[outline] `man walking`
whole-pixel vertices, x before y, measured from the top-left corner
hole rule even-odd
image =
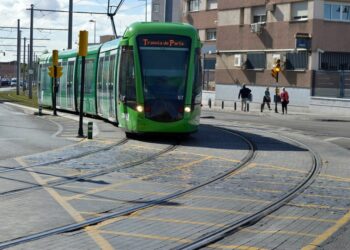
[[[248,89],[244,83],[243,86],[240,90],[239,92],[238,99],[242,98],[241,101],[241,111],[247,112],[247,104],[249,97],[251,93],[251,90],[249,88]]]
[[[274,99],[275,105],[275,113],[278,113],[278,108],[277,104],[281,101],[280,92],[279,88],[276,86],[275,91]]]
[[[269,88],[268,86],[265,91],[265,94],[263,98],[263,102],[261,106],[261,112],[263,112],[265,105],[266,103],[269,109],[270,111],[271,109],[270,104],[271,100]]]

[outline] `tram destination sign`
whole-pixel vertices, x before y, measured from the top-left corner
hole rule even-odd
[[[190,40],[188,37],[180,36],[159,35],[148,35],[146,36],[139,36],[138,39],[138,45],[141,47],[160,47],[179,48],[188,48],[190,45]]]

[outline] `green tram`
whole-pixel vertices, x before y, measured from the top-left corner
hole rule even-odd
[[[100,45],[89,46],[85,64],[84,113],[104,118],[117,123],[128,133],[145,133],[149,132],[172,133],[191,133],[197,130],[199,123],[202,96],[200,51],[201,45],[197,32],[192,26],[185,24],[161,23],[133,23],[125,32],[122,38],[110,41]],[[59,65],[63,67],[63,75],[58,81],[59,85],[56,91],[57,109],[79,112],[81,76],[81,59],[76,50],[59,51]],[[39,60],[38,78],[40,85],[39,101],[46,107],[52,107],[53,80],[48,74],[48,68],[52,63],[52,55],[44,54]]]

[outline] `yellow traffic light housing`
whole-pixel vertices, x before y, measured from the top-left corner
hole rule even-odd
[[[52,55],[52,63],[54,66],[58,66],[58,50],[53,50]]]
[[[64,68],[61,66],[53,66],[55,65],[51,66],[48,67],[49,71],[48,73],[50,77],[55,78],[60,78],[63,74],[62,69]]]
[[[48,67],[49,71],[48,73],[50,77],[55,78],[55,71],[54,73],[55,69],[54,71],[54,66],[50,66]]]
[[[79,46],[78,55],[81,56],[87,56],[88,46],[88,31],[80,31],[79,36]]]
[[[279,71],[280,73],[281,71],[280,59],[279,58],[276,62],[276,63],[273,67],[272,71],[271,72],[272,77],[275,78],[276,82],[278,82]]]

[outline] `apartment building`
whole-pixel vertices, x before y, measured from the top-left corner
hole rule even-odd
[[[229,104],[237,100],[238,92],[243,82],[253,89],[253,94],[255,102],[261,102],[264,89],[268,86],[273,88],[276,86],[285,87],[289,90],[291,97],[291,104],[303,106],[309,105],[311,100],[310,96],[342,98],[350,98],[350,29],[350,0],[204,0],[184,0],[184,11],[183,20],[194,25],[197,29],[204,43],[204,53],[213,55],[213,50],[205,50],[206,46],[214,45],[216,58],[215,69],[215,93],[217,102],[225,101]],[[281,61],[282,71],[279,75],[278,83],[271,75],[271,70],[278,59]]]
[[[152,0],[151,17],[152,22],[182,22],[182,16],[183,4],[182,0]]]

